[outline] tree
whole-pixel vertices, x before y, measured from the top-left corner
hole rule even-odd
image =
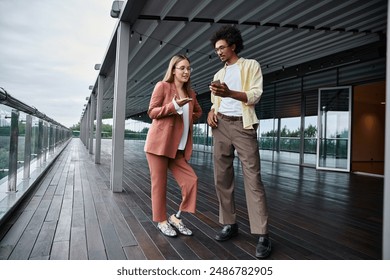
[[[304,132],[304,136],[307,137],[316,137],[317,135],[317,129],[315,125],[314,127],[311,123],[305,130]]]
[[[141,131],[140,133],[145,134],[147,134],[149,129],[148,127],[144,127]]]
[[[74,124],[71,128],[70,126],[70,130],[75,131],[80,131],[80,122],[77,123],[79,124]]]
[[[193,129],[193,134],[196,135],[205,135],[205,133],[202,128],[198,126],[194,126]]]

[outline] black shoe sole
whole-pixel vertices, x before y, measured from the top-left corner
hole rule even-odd
[[[263,259],[264,259],[270,256],[271,252],[271,250],[268,251],[264,254],[262,255],[256,254],[256,258]]]
[[[255,256],[257,257],[255,258],[264,259],[270,256],[272,249],[271,244],[270,242],[270,246],[266,249],[268,250],[263,253],[264,254],[259,254],[256,252]]]
[[[224,238],[221,238],[217,236],[216,235],[215,240],[220,241],[218,242],[226,241],[232,238],[232,237],[236,237],[238,234],[238,232],[236,232],[229,236]]]

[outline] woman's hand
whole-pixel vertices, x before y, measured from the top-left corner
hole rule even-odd
[[[193,99],[191,98],[187,98],[189,97],[183,98],[178,98],[177,94],[176,96],[175,94],[175,100],[177,104],[181,107],[182,107],[186,104],[190,102]]]

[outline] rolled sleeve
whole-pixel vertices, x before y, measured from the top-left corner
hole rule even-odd
[[[248,73],[246,74],[246,78],[243,85],[244,90],[247,96],[247,100],[246,105],[253,105],[257,104],[260,100],[261,96],[263,92],[263,78],[261,69],[259,64],[257,61],[251,60],[253,61],[250,61],[251,66],[245,68]]]

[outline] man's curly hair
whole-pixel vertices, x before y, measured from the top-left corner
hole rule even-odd
[[[229,46],[233,45],[234,44],[236,45],[235,52],[237,54],[241,52],[244,48],[243,41],[240,30],[234,26],[230,25],[223,25],[210,39],[210,41],[213,48],[215,48],[215,43],[220,40],[226,40]]]

